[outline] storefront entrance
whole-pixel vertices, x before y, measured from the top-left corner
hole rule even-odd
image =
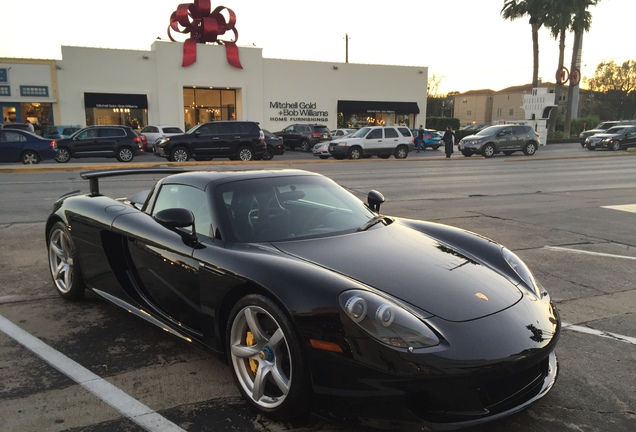
[[[237,120],[236,109],[236,89],[221,89],[194,87],[184,87],[183,91],[184,107],[185,130],[202,123],[213,121],[226,120]]]
[[[85,93],[84,96],[86,116],[86,125],[124,125],[132,127],[134,129],[140,129],[147,125],[148,113],[147,95],[104,93]]]
[[[394,102],[372,101],[338,101],[338,128],[359,128],[367,126],[396,125],[402,125],[411,128],[415,128],[415,116],[421,112],[416,102]]]

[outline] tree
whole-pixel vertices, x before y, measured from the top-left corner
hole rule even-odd
[[[571,27],[574,32],[574,40],[570,71],[571,74],[580,69],[580,61],[579,54],[582,44],[582,37],[585,32],[588,32],[591,26],[592,18],[591,13],[586,9],[590,6],[595,6],[599,0],[572,0],[573,4],[573,12]],[[575,89],[578,91],[578,83],[573,84],[571,80],[568,89],[568,93],[566,114],[564,126],[564,135],[569,137],[573,113],[573,104]]]
[[[539,53],[538,32],[546,18],[549,7],[550,0],[504,0],[504,5],[500,13],[504,19],[513,20],[527,16],[529,17],[529,22],[531,26],[533,50],[533,66],[532,87],[538,87]]]
[[[594,94],[594,100],[599,109],[611,119],[633,119],[636,115],[636,60],[627,60],[622,65],[618,65],[613,61],[602,62],[598,65],[592,78],[585,78],[584,81],[587,86]]]

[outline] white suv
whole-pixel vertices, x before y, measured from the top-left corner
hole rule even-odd
[[[358,159],[375,155],[384,159],[389,158],[392,154],[397,159],[402,159],[407,157],[413,142],[413,137],[409,128],[405,126],[376,126],[361,128],[352,135],[345,138],[335,139],[329,143],[329,153],[336,159]]]

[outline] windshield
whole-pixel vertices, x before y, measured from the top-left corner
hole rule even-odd
[[[240,242],[270,242],[336,235],[355,231],[378,215],[352,194],[328,178],[313,176],[288,176],[236,181],[219,186],[215,194],[215,202],[225,209],[224,219],[226,219],[236,240]]]
[[[365,127],[360,129],[350,136],[357,138],[364,137],[365,137],[371,129],[369,127]]]
[[[476,133],[476,135],[481,136],[488,136],[496,134],[501,128],[500,126],[492,126],[481,130],[480,131]]]
[[[618,134],[623,133],[621,132],[629,126],[616,126],[608,129],[605,133],[610,134]]]

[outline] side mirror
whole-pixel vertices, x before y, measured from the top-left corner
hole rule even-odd
[[[375,190],[371,190],[368,194],[367,201],[369,208],[374,211],[379,212],[381,204],[385,202],[385,198],[382,193],[379,192]]]
[[[182,228],[194,225],[194,214],[189,210],[181,208],[169,208],[157,212],[154,216],[155,221],[167,228],[170,229]]]

